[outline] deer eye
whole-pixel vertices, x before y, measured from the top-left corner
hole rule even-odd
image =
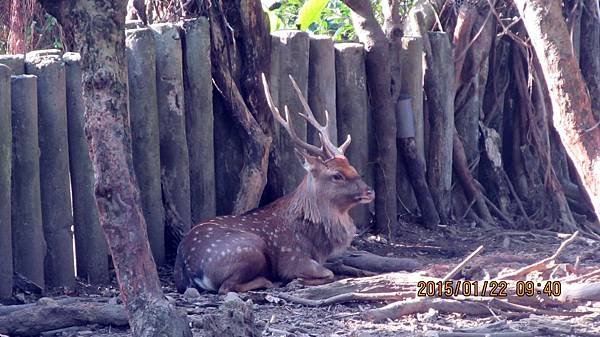
[[[335,173],[332,177],[334,181],[341,181],[345,180],[344,176],[343,175],[339,173]]]

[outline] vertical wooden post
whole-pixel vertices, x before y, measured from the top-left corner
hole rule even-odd
[[[26,72],[38,76],[38,87],[37,96],[38,100],[40,161],[40,177],[42,212],[45,239],[48,245],[45,263],[45,275],[47,283],[50,287],[61,286],[69,287],[74,285],[73,237],[71,228],[73,224],[70,189],[69,172],[69,156],[67,126],[65,69],[61,57],[52,50],[35,53],[28,53],[26,63]]]
[[[25,73],[25,56],[22,54],[16,54],[14,55],[0,55],[0,64],[3,64],[7,66],[11,69],[13,75],[21,75]]]
[[[352,144],[346,152],[346,156],[361,175],[366,175],[364,180],[373,187],[373,177],[367,174],[373,172],[368,169],[369,155],[369,106],[367,94],[366,79],[365,58],[363,45],[359,43],[336,43],[335,49],[336,87],[337,97],[336,102],[338,112],[337,116],[338,142],[343,142],[349,133],[352,138]],[[369,221],[369,208],[361,205],[350,211],[357,226],[362,227],[367,226]]]
[[[275,31],[273,35],[279,37],[280,42],[279,67],[279,83],[278,102],[279,106],[283,107],[287,105],[289,109],[291,121],[297,133],[300,138],[306,140],[307,132],[307,128],[306,121],[297,114],[304,111],[287,75],[292,75],[300,88],[304,96],[307,97],[309,64],[309,38],[307,33],[294,30]],[[296,156],[292,143],[289,137],[286,133],[281,131],[280,126],[275,126],[275,142],[276,146],[279,150],[281,168],[284,173],[281,183],[281,194],[287,194],[295,189],[306,173]]]
[[[185,229],[189,229],[191,222],[189,156],[185,131],[185,102],[183,88],[183,59],[180,33],[176,25],[169,23],[151,25],[155,33],[156,67],[156,77],[158,101],[161,168],[168,192],[178,213],[185,225]]]
[[[129,107],[132,137],[132,148],[133,164],[140,191],[143,212],[147,227],[148,238],[155,262],[159,265],[165,263],[165,244],[164,213],[161,186],[161,170],[159,124],[159,117],[157,101],[156,75],[156,63],[154,35],[151,29],[147,28],[126,30],[126,48],[129,89]]]
[[[14,271],[20,273],[43,289],[45,285],[44,268],[44,258],[46,254],[46,244],[42,222],[42,214],[40,194],[40,154],[38,138],[38,117],[37,80],[36,76],[30,75],[12,76],[11,83],[12,135],[13,144],[12,169],[12,185],[11,196],[12,212],[11,216],[14,266]]]
[[[108,259],[108,251],[105,238],[100,225],[94,192],[94,175],[84,129],[84,110],[82,92],[82,76],[79,53],[67,53],[63,55],[66,72],[66,88],[69,153],[69,161],[71,176],[71,187],[73,198],[73,210],[77,273],[79,277],[93,284],[105,284],[109,282]]]
[[[398,43],[398,58],[397,62],[400,69],[401,75],[398,80],[398,96],[403,95],[412,96],[411,105],[414,116],[414,129],[415,133],[413,141],[417,147],[417,155],[421,157],[421,162],[423,166],[425,162],[424,157],[423,100],[423,72],[422,68],[423,52],[422,39],[419,37],[402,37]],[[406,161],[411,160],[412,152],[408,153],[403,153],[399,148],[398,153],[397,177],[396,184],[398,200],[398,208],[400,215],[405,209],[411,212],[418,211],[418,203],[415,194],[419,192],[413,190],[413,182],[410,178],[410,166],[414,164]],[[398,144],[399,147],[406,145],[401,141]]]
[[[11,68],[0,64],[0,299],[7,298],[12,295],[12,277],[13,273],[11,217],[11,172],[12,162],[11,158],[12,144],[11,117]]]
[[[190,175],[191,211],[192,223],[196,223],[203,219],[214,217],[216,213],[215,196],[214,128],[214,122],[212,92],[210,28],[208,20],[203,17],[184,21],[182,27],[184,34],[184,50],[183,50],[185,109],[186,135],[189,155]]]
[[[318,121],[324,124],[325,118],[325,112],[327,109],[329,116],[329,123],[328,134],[332,140],[337,141],[336,92],[335,59],[334,44],[332,39],[328,36],[310,36],[309,64],[308,85],[308,102]],[[307,140],[313,144],[319,144],[318,134],[314,128],[307,128]]]
[[[425,75],[425,90],[427,97],[431,125],[430,129],[429,152],[427,158],[427,181],[441,220],[444,224],[448,222],[450,215],[451,196],[450,192],[452,176],[453,137],[454,127],[454,78],[453,53],[448,35],[442,32],[429,32],[428,36],[431,44],[431,53],[426,54],[427,68]]]

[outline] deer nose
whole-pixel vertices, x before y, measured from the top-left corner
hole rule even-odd
[[[370,189],[368,189],[365,194],[368,198],[373,199],[375,198],[375,194],[374,190]]]

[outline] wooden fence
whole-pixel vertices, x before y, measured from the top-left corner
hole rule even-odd
[[[99,223],[93,188],[94,178],[84,131],[80,55],[52,50],[41,50],[22,55],[0,55],[0,83],[0,298],[11,296],[13,271],[19,273],[42,287],[72,286],[76,276],[95,284],[107,283],[109,265],[106,244]],[[177,24],[160,24],[127,30],[126,37],[133,161],[151,246],[156,262],[161,265],[165,260],[164,215],[161,187],[161,174],[178,212],[188,226],[203,219],[231,211],[233,196],[237,192],[242,161],[241,141],[212,84],[209,27],[206,19],[200,18]],[[373,180],[370,166],[371,122],[367,91],[363,46],[355,43],[335,43],[330,39],[296,31],[279,31],[272,34],[272,53],[270,83],[276,104],[288,106],[293,113],[302,110],[287,74],[295,78],[318,118],[323,120],[326,109],[331,117],[331,135],[341,141],[350,133],[354,142],[348,151],[349,159],[370,184]],[[275,144],[281,149],[283,169],[288,173],[282,183],[282,192],[287,193],[297,185],[304,173],[292,150],[288,136],[276,129]],[[422,129],[422,71],[419,62],[413,78],[418,83],[405,83],[408,92],[416,95],[416,130]],[[316,136],[296,114],[291,115],[300,136],[315,141]],[[362,207],[354,214],[358,224],[366,224],[369,214],[367,207]],[[422,130],[417,142],[422,152],[423,140]]]

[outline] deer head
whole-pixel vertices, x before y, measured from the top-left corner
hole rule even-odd
[[[357,171],[349,162],[344,153],[352,141],[349,134],[344,143],[337,147],[328,135],[329,121],[329,113],[325,109],[325,124],[321,125],[317,120],[293,77],[289,75],[290,80],[297,95],[304,109],[304,113],[299,113],[304,119],[318,131],[321,143],[320,147],[305,142],[297,135],[291,123],[290,114],[287,106],[284,107],[285,119],[281,114],[279,110],[274,104],[264,73],[262,79],[268,105],[275,119],[288,133],[294,144],[296,152],[300,158],[307,173],[306,177],[296,191],[299,207],[303,207],[305,215],[308,219],[317,222],[327,213],[332,216],[346,215],[348,210],[361,203],[368,203],[374,200],[374,192],[361,178]]]

